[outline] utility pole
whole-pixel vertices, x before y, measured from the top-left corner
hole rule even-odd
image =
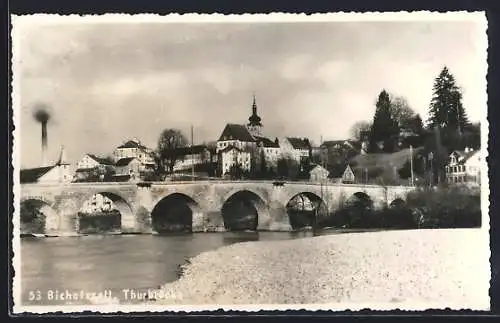
[[[194,140],[193,129],[193,125],[191,125],[191,156],[193,156],[193,145]],[[194,158],[192,158],[191,167],[191,171],[192,181],[194,181]]]
[[[410,147],[410,159],[411,175],[411,185],[414,186],[414,177],[413,160],[413,148],[411,144]]]

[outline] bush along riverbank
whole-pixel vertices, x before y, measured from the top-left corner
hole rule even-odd
[[[372,203],[368,200],[347,201],[341,208],[325,217],[318,219],[317,228],[321,229],[325,228],[380,229],[407,229],[430,228],[472,228],[481,227],[481,211],[480,194],[461,189],[422,189],[409,193],[406,201],[399,200],[380,210],[374,210]]]

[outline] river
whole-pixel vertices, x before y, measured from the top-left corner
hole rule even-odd
[[[82,293],[107,293],[122,300],[125,295],[124,288],[141,292],[178,279],[179,265],[184,264],[186,259],[207,251],[238,242],[264,240],[284,240],[312,236],[311,232],[228,232],[224,233],[207,233],[160,235],[93,235],[77,237],[31,238],[21,238],[21,275],[22,305],[90,304],[87,300],[74,296],[72,300],[64,299],[67,294]]]

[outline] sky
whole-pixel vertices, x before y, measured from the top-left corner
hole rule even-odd
[[[194,127],[194,144],[217,140],[226,123],[246,123],[251,112],[252,98],[254,93],[266,135],[272,138],[287,136],[307,137],[319,144],[320,140],[345,139],[354,122],[373,119],[376,99],[382,89],[406,98],[410,106],[426,120],[434,79],[446,64],[463,90],[463,101],[467,114],[472,121],[482,120],[486,114],[486,70],[485,25],[473,20],[451,21],[394,21],[187,23],[117,23],[70,23],[60,22],[30,23],[28,19],[16,24],[13,35],[15,91],[19,98],[18,105],[14,107],[18,122],[21,167],[35,167],[41,164],[41,129],[31,116],[37,103],[47,106],[52,116],[48,126],[48,159],[55,162],[62,144],[69,162],[76,162],[87,153],[109,155],[118,145],[135,136],[146,145],[155,148],[161,131],[167,128],[178,128],[190,138],[190,125]]]

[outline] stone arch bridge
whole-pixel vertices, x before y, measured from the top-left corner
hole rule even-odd
[[[406,195],[415,188],[406,186],[386,186],[347,184],[319,184],[302,182],[236,181],[195,181],[189,182],[109,183],[35,184],[22,184],[20,188],[20,202],[36,200],[52,210],[46,222],[51,224],[46,230],[55,235],[77,232],[77,215],[84,202],[90,200],[94,194],[100,194],[112,200],[121,214],[121,232],[126,233],[154,233],[155,229],[153,224],[155,215],[160,207],[168,209],[172,205],[182,205],[190,210],[191,216],[189,220],[192,232],[217,231],[224,231],[224,208],[229,200],[239,200],[254,207],[258,216],[256,230],[287,231],[292,229],[287,211],[288,203],[299,195],[307,197],[316,207],[320,205],[329,212],[339,209],[348,198],[361,195],[367,197],[372,201],[374,208],[381,208],[396,200],[406,200]]]

